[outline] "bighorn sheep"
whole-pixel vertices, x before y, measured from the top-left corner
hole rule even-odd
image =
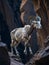
[[[26,43],[24,45],[26,46],[31,36],[32,31],[33,33],[34,28],[41,29],[41,20],[39,17],[40,20],[36,21],[34,21],[30,20],[31,24],[32,25],[25,25],[24,27],[16,28],[15,29],[11,31],[10,36],[11,34],[11,46],[13,47],[18,46],[18,44],[22,41]],[[25,48],[26,48],[26,47],[25,46]],[[16,49],[16,48],[15,47],[15,49]]]

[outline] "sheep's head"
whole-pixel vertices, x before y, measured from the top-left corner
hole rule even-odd
[[[35,28],[36,26],[36,29],[41,29],[42,27],[41,22],[41,18],[38,16],[36,16],[36,20],[32,20],[32,19],[30,20],[31,24],[33,24]]]

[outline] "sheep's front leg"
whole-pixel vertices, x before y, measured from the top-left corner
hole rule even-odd
[[[27,54],[27,47],[28,39],[25,43],[25,46],[24,53]]]
[[[30,41],[31,36],[31,34],[25,42],[25,50],[24,51],[26,55],[27,53],[27,46],[28,46],[30,54],[33,54],[29,41]]]
[[[27,47],[25,46],[24,52],[27,56],[27,49],[26,51]]]
[[[29,46],[30,55],[31,54],[33,54],[31,47]]]

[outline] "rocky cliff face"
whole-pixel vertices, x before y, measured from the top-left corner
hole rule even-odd
[[[37,14],[41,17],[42,21],[41,19],[42,29],[40,30],[38,30],[39,36],[38,35],[38,40],[41,46],[44,47],[44,40],[46,39],[49,34],[49,14],[48,16],[49,12],[49,8],[48,10],[49,6],[45,3],[48,3],[48,0],[45,2],[45,0],[43,1],[44,0],[39,0],[39,4],[40,2],[38,9],[37,11],[36,9]],[[38,5],[38,4],[37,3],[37,5]],[[39,9],[39,7],[40,7],[40,8]]]
[[[16,27],[18,27],[23,26],[21,22],[20,16],[20,12],[19,8],[20,6],[21,0],[17,1],[19,0],[7,0],[3,1],[5,0],[0,0],[0,8],[2,9],[0,9],[2,12],[7,24],[8,24],[9,29],[10,31],[14,29]]]
[[[10,41],[10,33],[14,28],[18,27],[22,27],[23,25],[20,18],[20,14],[19,5],[20,7],[21,0],[17,1],[19,0],[7,0],[3,1],[5,0],[0,0],[0,34],[2,42],[6,43],[9,49],[9,47],[11,42]]]
[[[37,30],[37,38],[38,38],[38,42],[39,42],[40,47],[44,47],[44,41],[49,34],[49,6],[48,6],[48,0],[47,1],[45,0],[43,1],[43,0],[32,0],[32,3],[34,5],[34,8],[37,14],[41,17],[42,20],[41,19],[42,29],[41,30]],[[21,8],[24,9],[24,6],[26,4],[27,0],[25,0],[22,2]],[[21,19],[22,19],[22,21],[24,21],[23,17],[24,17],[25,14],[25,12],[24,12],[21,14]],[[29,7],[29,6],[28,6]],[[27,8],[26,9],[27,9]],[[27,10],[28,11],[28,10]],[[27,14],[27,13],[26,14]]]

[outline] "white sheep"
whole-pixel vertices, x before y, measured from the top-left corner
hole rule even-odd
[[[15,29],[11,31],[10,36],[11,34],[11,47],[15,47],[15,51],[16,49],[16,48],[19,44],[21,41],[25,42],[24,46],[25,44],[25,52],[26,50],[26,46],[28,42],[29,41],[31,36],[31,32],[32,32],[34,28],[41,29],[41,20],[33,21],[31,20],[29,21],[33,23],[30,25],[25,25],[24,27],[16,28]],[[29,35],[29,33],[30,33],[30,34]],[[30,49],[30,48],[29,47],[29,49]]]

